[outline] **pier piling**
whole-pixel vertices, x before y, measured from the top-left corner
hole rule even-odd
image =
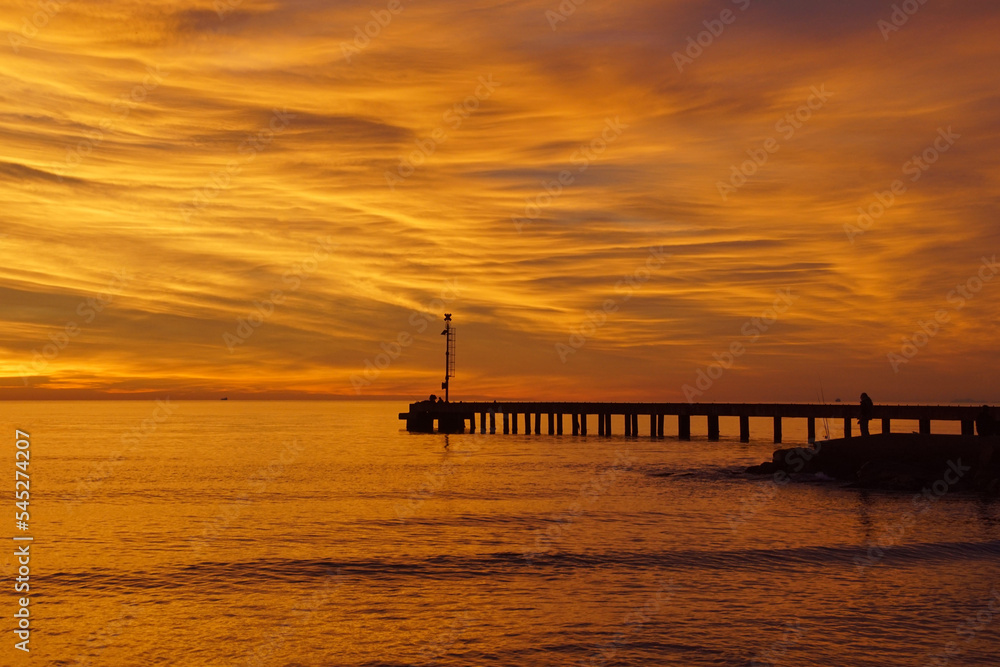
[[[678,438],[681,440],[691,440],[690,414],[683,414],[678,416]]]
[[[718,441],[720,438],[720,434],[719,415],[708,415],[707,419],[708,423],[708,440],[713,441]]]

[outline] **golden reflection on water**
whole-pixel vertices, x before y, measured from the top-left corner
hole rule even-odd
[[[955,624],[989,603],[990,585],[1000,582],[998,508],[987,500],[944,498],[903,533],[878,563],[860,569],[856,561],[905,513],[910,497],[840,489],[831,484],[775,485],[739,474],[742,467],[769,458],[773,444],[753,443],[536,436],[424,435],[401,433],[392,403],[248,403],[177,402],[175,412],[138,440],[129,438],[156,407],[150,402],[4,404],[4,422],[32,432],[36,562],[34,659],[43,664],[122,664],[248,665],[483,664],[747,664],[754,659],[792,665],[910,665],[953,640]],[[963,649],[963,660],[994,659],[996,629],[990,625]]]

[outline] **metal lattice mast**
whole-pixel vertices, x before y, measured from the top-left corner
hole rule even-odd
[[[445,393],[445,401],[449,402],[449,378],[455,377],[455,330],[451,325],[451,314],[444,314],[445,328],[442,332],[442,335],[446,336],[446,372],[445,379],[441,386]]]

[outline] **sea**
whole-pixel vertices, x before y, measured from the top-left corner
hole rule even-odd
[[[752,442],[739,443],[737,422],[722,419],[722,440],[708,442],[703,424],[693,424],[693,440],[680,442],[668,416],[666,439],[624,435],[619,417],[612,437],[407,433],[398,417],[407,403],[395,401],[158,401],[5,402],[0,404],[7,504],[14,504],[18,429],[29,453],[30,503],[26,530],[15,525],[16,508],[8,506],[2,567],[3,665],[468,666],[924,666],[1000,665],[1000,503],[995,498],[947,493],[932,500],[918,494],[862,491],[825,478],[787,481],[746,475],[743,468],[772,458],[771,421],[751,419]],[[805,420],[785,420],[785,446],[806,444]],[[17,647],[21,597],[28,598],[28,653]],[[14,592],[21,566],[14,552],[28,544],[28,592]],[[819,436],[839,436],[838,425],[819,423]]]

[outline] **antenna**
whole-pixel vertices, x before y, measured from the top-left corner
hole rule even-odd
[[[445,324],[445,328],[440,334],[446,336],[446,372],[445,379],[441,386],[445,393],[445,402],[449,402],[449,378],[455,377],[455,329],[451,324],[451,314],[445,314],[444,318]]]

